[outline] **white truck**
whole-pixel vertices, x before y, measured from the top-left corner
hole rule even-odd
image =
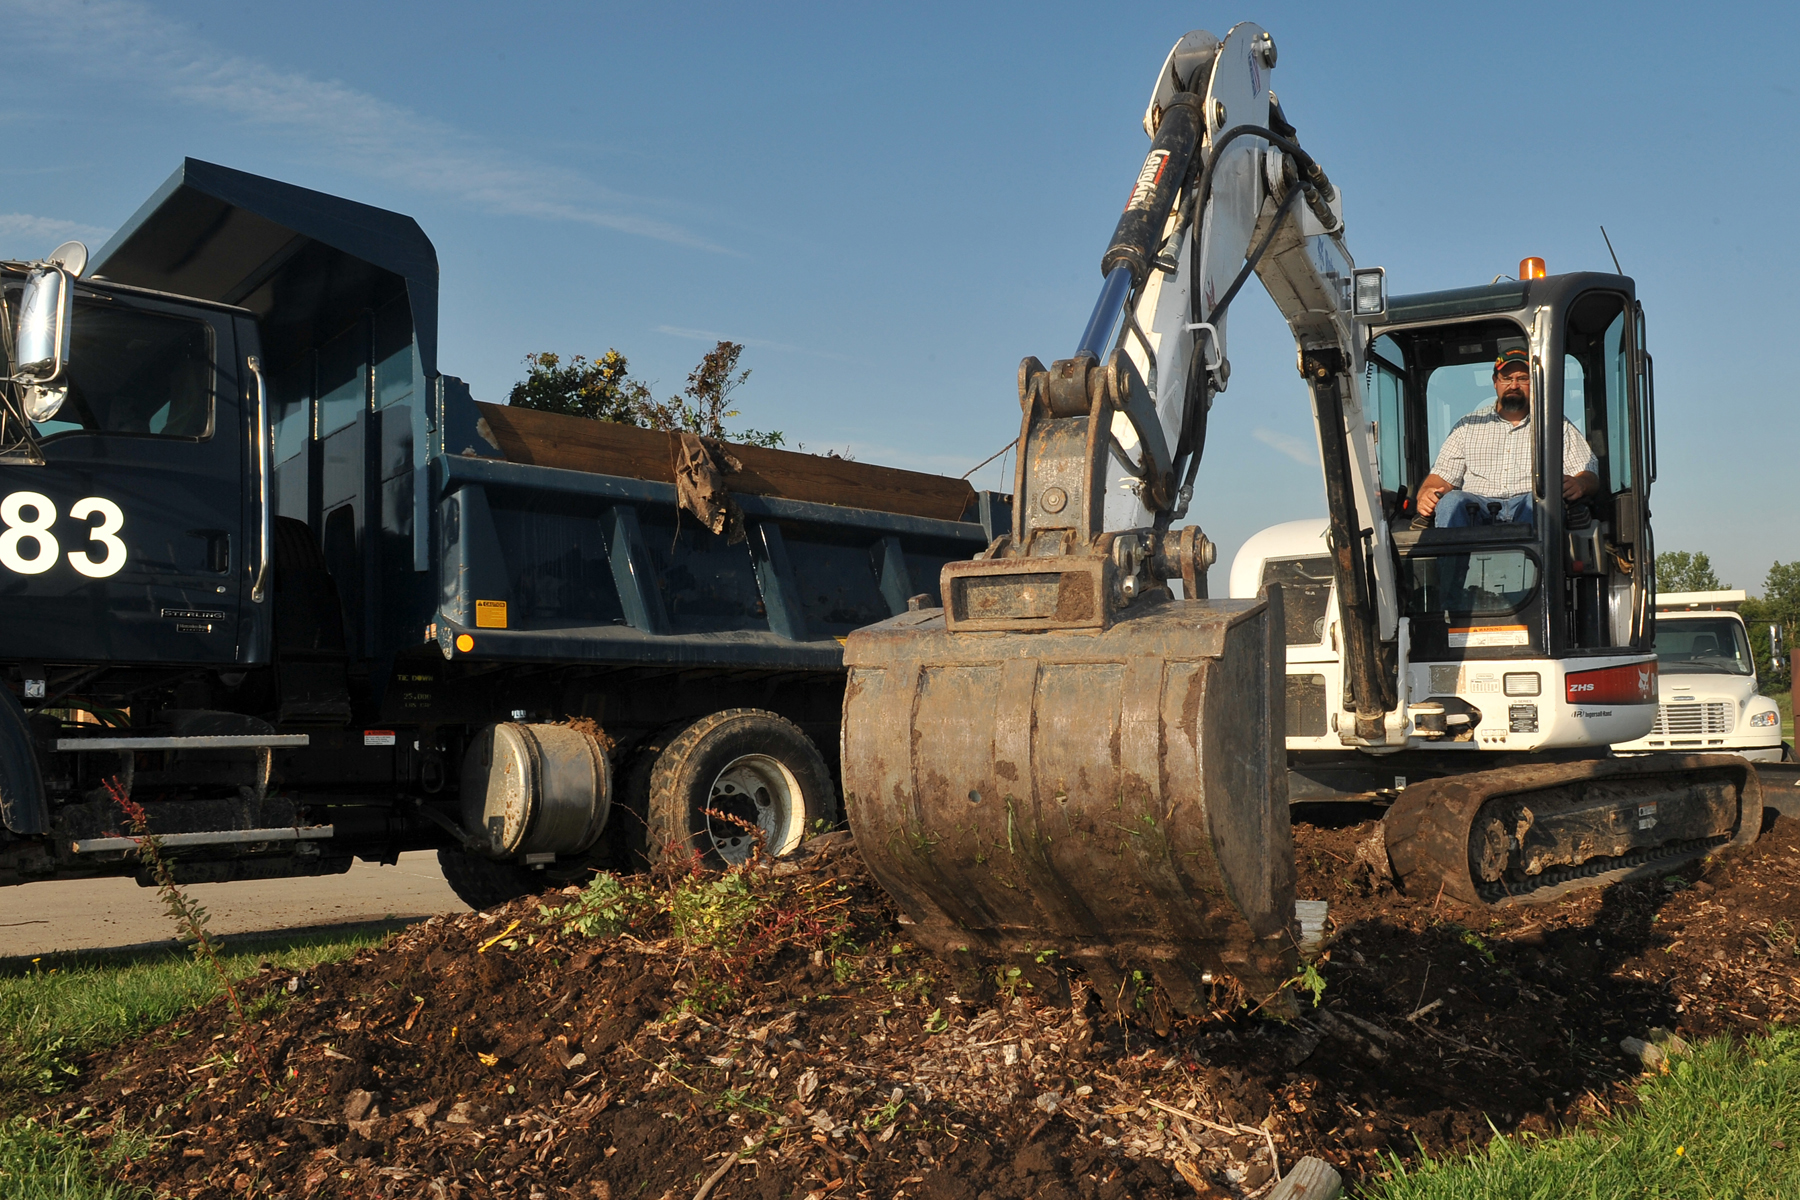
[[[1783,743],[1780,712],[1775,700],[1759,692],[1755,661],[1742,617],[1736,609],[1748,598],[1744,590],[1728,590],[1658,594],[1656,601],[1655,645],[1659,676],[1659,704],[1654,726],[1646,737],[1613,744],[1615,752],[1696,751],[1734,753],[1756,762],[1781,762],[1787,750]]]

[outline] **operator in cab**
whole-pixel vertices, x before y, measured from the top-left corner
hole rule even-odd
[[[1524,348],[1506,348],[1496,360],[1493,378],[1497,399],[1462,418],[1447,435],[1432,470],[1418,490],[1416,529],[1431,524],[1444,528],[1533,521],[1529,354]],[[1582,464],[1576,472],[1563,476],[1563,499],[1573,504],[1598,490],[1597,458],[1580,432],[1564,418],[1563,465]]]

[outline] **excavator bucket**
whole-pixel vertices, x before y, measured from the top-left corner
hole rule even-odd
[[[849,674],[842,728],[842,768],[848,818],[862,856],[911,922],[913,939],[947,959],[1029,982],[1058,961],[1080,966],[1110,1007],[1161,1006],[1187,1013],[1206,1011],[1210,984],[1230,975],[1257,998],[1273,995],[1297,968],[1293,860],[1285,774],[1282,622],[1278,592],[1256,601],[1141,601],[1105,628],[1014,633],[951,632],[941,608],[907,613],[850,635],[845,651]]]

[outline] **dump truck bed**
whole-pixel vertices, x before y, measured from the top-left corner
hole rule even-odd
[[[741,540],[712,532],[680,507],[675,478],[678,444],[675,434],[491,404],[473,403],[480,453],[445,454],[435,462],[439,533],[438,602],[430,635],[449,657],[755,668],[842,669],[842,641],[852,630],[906,611],[909,597],[936,595],[942,564],[977,553],[1007,518],[1002,498],[978,494],[962,480],[832,458],[730,443],[718,447],[741,467],[723,478],[744,519]]]

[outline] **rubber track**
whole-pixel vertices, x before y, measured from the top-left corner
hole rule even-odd
[[[1577,866],[1556,868],[1533,878],[1530,886],[1524,889],[1508,886],[1505,880],[1479,886],[1477,890],[1483,902],[1492,905],[1508,903],[1530,904],[1538,894],[1572,881],[1590,879],[1616,871],[1625,871],[1667,864],[1701,855],[1731,841],[1731,835],[1720,835],[1708,838],[1695,839],[1626,855],[1591,859]]]
[[[1733,755],[1649,755],[1623,759],[1598,759],[1556,764],[1526,764],[1431,780],[1405,789],[1383,820],[1390,861],[1403,890],[1439,891],[1465,902],[1508,905],[1542,903],[1579,888],[1603,886],[1640,873],[1652,874],[1727,843],[1753,841],[1760,827],[1763,791],[1754,767]],[[1584,780],[1627,781],[1634,777],[1675,776],[1702,772],[1721,773],[1738,778],[1741,814],[1732,833],[1674,843],[1550,870],[1530,881],[1525,891],[1509,890],[1507,880],[1490,884],[1475,880],[1469,866],[1469,840],[1477,814],[1494,798],[1529,793]]]

